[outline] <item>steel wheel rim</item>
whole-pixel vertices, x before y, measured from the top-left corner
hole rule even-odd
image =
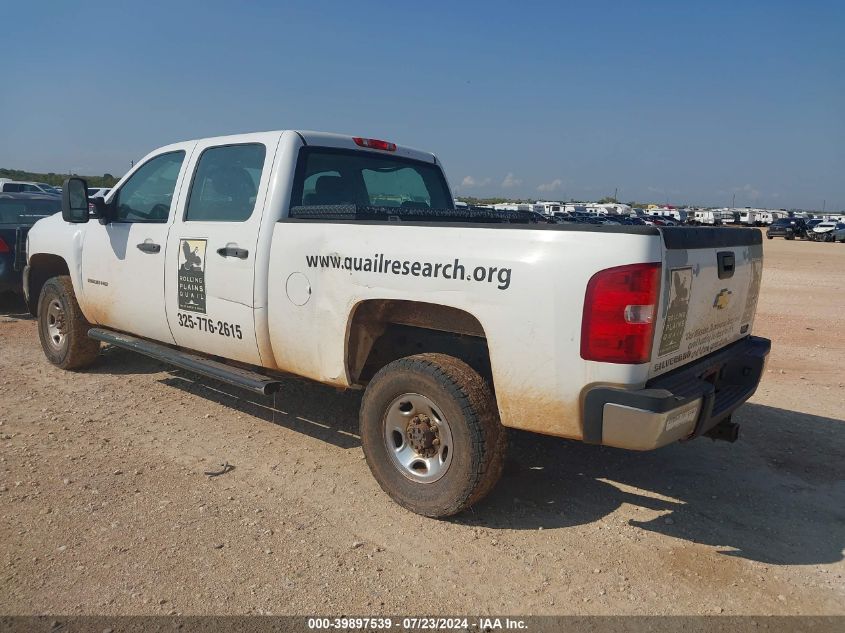
[[[65,323],[65,317],[63,307],[58,299],[52,299],[47,309],[46,321],[47,337],[51,346],[57,350],[61,350],[65,346],[66,336],[64,331]]]
[[[393,465],[407,478],[418,483],[434,483],[445,475],[451,463],[453,454],[453,440],[449,424],[441,409],[425,396],[414,393],[405,393],[395,398],[388,407],[383,421],[383,436],[385,447]],[[436,428],[435,435],[436,445],[427,447],[421,453],[413,444],[409,434],[409,429],[420,428],[420,424]]]

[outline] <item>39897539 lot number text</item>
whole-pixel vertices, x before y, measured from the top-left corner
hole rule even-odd
[[[189,314],[178,313],[178,322],[179,326],[219,335],[239,339],[243,339],[243,334],[240,325],[233,324],[226,322]]]

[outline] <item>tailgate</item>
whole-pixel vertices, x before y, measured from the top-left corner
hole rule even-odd
[[[756,229],[710,228],[678,228],[661,228],[665,251],[663,263],[661,299],[659,304],[649,377],[659,375],[714,352],[751,333],[762,277],[762,233]]]

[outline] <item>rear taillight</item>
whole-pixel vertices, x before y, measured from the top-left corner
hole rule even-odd
[[[0,237],[0,253],[9,253],[12,251],[11,250],[7,243]]]
[[[581,357],[586,360],[602,362],[632,364],[644,363],[650,360],[654,329],[654,322],[660,285],[660,263],[646,263],[611,268],[596,273],[587,283],[582,323],[581,346]]]
[[[385,141],[376,139],[370,139],[358,137],[353,137],[353,141],[359,146],[378,150],[394,152],[397,148],[395,143]]]

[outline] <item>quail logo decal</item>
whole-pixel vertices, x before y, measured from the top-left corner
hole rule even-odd
[[[668,301],[668,308],[658,353],[661,356],[678,350],[681,344],[686,324],[692,280],[692,267],[671,269],[670,273],[671,283]]]
[[[205,260],[207,241],[198,239],[181,239],[178,256],[179,263],[178,292],[178,305],[180,310],[206,314]]]
[[[716,296],[714,300],[713,307],[719,310],[725,309],[729,304],[732,291],[725,288],[720,291]]]

